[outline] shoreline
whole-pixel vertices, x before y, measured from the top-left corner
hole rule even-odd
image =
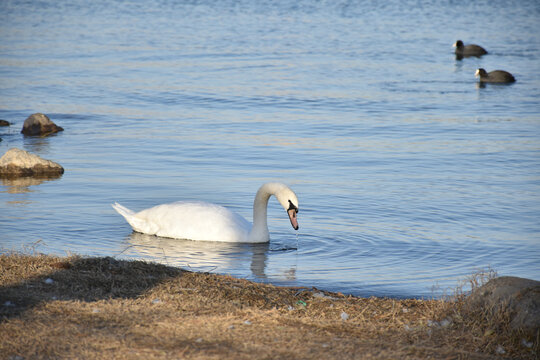
[[[11,253],[0,256],[0,358],[99,358],[132,359],[136,358],[237,359],[267,358],[272,359],[308,359],[321,357],[335,359],[376,358],[435,359],[458,358],[483,359],[514,357],[533,360],[538,352],[538,339],[530,339],[512,330],[501,319],[491,319],[481,312],[466,308],[463,297],[447,300],[403,299],[370,297],[364,298],[302,287],[284,287],[254,282],[225,275],[195,272],[142,261],[77,256],[65,257]]]

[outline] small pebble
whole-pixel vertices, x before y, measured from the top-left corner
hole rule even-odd
[[[227,328],[230,329],[231,329],[231,330],[235,328],[234,325],[231,325]]]
[[[403,308],[402,311],[404,313],[408,313],[409,311],[409,309],[407,308]]]
[[[54,282],[54,280],[50,278],[48,278],[44,280],[44,283],[47,284],[53,284]]]
[[[345,312],[343,311],[341,314],[341,318],[344,322],[345,321],[349,319],[349,315]]]
[[[245,323],[243,324],[247,325],[251,325],[252,323],[248,320],[247,320],[243,322]]]
[[[313,293],[313,297],[318,298],[324,299],[335,300],[336,298],[329,296],[326,295],[322,292],[316,292],[318,293]]]
[[[6,301],[3,305],[7,307],[12,307],[16,305],[10,301]]]
[[[157,298],[153,300],[152,303],[154,304],[158,304],[162,302],[159,298]]]
[[[525,339],[522,339],[522,345],[528,348],[532,348],[533,344],[533,342],[529,342]]]
[[[92,313],[98,313],[101,311],[99,309],[95,308],[92,310]]]
[[[204,340],[201,338],[197,338],[195,341],[195,342],[200,343]]]
[[[452,321],[449,319],[445,319],[440,322],[440,326],[444,328],[449,327],[447,326],[451,325]]]
[[[506,351],[505,350],[503,346],[502,345],[498,345],[496,349],[496,353],[501,354],[505,354]]]

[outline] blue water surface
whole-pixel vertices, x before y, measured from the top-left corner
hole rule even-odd
[[[8,1],[0,1],[0,117],[14,124],[0,130],[0,154],[15,146],[62,164],[66,173],[57,180],[0,180],[0,249],[57,253],[140,258],[196,270],[217,272],[280,285],[311,286],[364,296],[425,297],[447,294],[471,273],[491,268],[500,274],[540,279],[540,7],[537,1],[336,1],[250,1],[246,0],[198,1]],[[177,200],[204,200],[228,206],[250,220],[254,193],[264,181],[284,181],[296,191],[300,204],[300,229],[296,235],[277,201],[269,201],[270,244],[260,245],[210,243],[166,239],[136,234],[110,206],[115,200],[134,210]],[[42,111],[66,131],[49,137],[25,138],[19,132],[26,117]],[[508,70],[518,79],[515,84],[479,86],[473,74],[479,68]],[[459,39],[484,46],[490,53],[482,58],[455,59],[452,44]]]

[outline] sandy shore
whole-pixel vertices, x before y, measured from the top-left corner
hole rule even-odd
[[[538,339],[522,339],[520,334],[512,333],[503,321],[488,319],[484,314],[466,309],[459,297],[450,301],[409,299],[361,298],[309,288],[290,288],[259,284],[226,276],[194,272],[138,261],[120,261],[110,258],[57,257],[38,255],[0,254],[0,359],[64,358],[105,359],[365,359],[478,359],[509,358],[534,359],[538,349]]]

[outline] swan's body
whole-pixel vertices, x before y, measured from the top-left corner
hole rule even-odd
[[[253,225],[241,216],[222,206],[203,202],[176,202],[168,204],[159,205],[136,213],[117,203],[111,206],[125,218],[135,231],[147,234],[170,238],[211,241],[260,243],[269,242],[269,233],[267,225],[267,209],[268,201],[271,195],[275,196],[288,213],[293,228],[298,229],[296,214],[298,210],[298,201],[294,192],[284,184],[276,183],[268,183],[261,186],[256,195],[253,207]]]

